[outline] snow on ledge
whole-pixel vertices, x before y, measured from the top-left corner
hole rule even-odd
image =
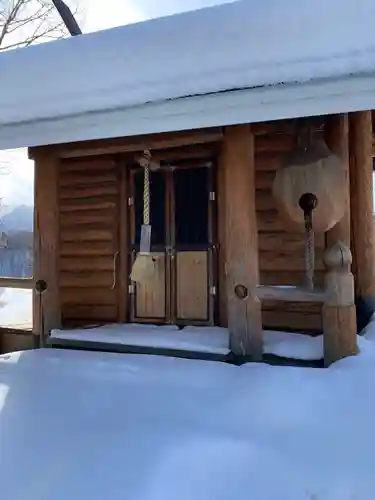
[[[263,332],[264,353],[286,358],[300,360],[319,360],[323,358],[323,335],[313,336],[305,334],[291,332],[275,331],[267,330]]]
[[[50,336],[54,339],[93,342],[105,342],[111,344],[167,349],[226,355],[230,354],[229,339],[229,329],[217,327],[200,327],[188,326],[180,330],[174,325],[145,325],[133,323],[135,324],[119,324],[107,325],[94,328],[63,330],[53,329]],[[265,330],[263,333],[264,353],[297,360],[318,360],[323,358],[323,335],[313,337],[305,334]]]
[[[54,339],[93,342],[103,342],[111,344],[168,349],[225,355],[230,353],[229,344],[229,333],[227,329],[216,327],[196,327],[190,326],[186,327],[181,330],[175,325],[147,325],[133,323],[135,324],[119,324],[107,325],[95,328],[66,330],[51,330],[51,337]]]

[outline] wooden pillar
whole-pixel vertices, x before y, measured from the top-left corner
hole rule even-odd
[[[326,128],[325,139],[327,145],[333,153],[340,157],[345,167],[347,178],[347,210],[343,217],[326,235],[326,244],[327,248],[332,247],[336,242],[340,241],[349,247],[350,247],[350,199],[349,176],[349,123],[347,114],[342,114],[338,115],[331,115],[326,118]]]
[[[328,249],[325,254],[324,259],[327,269],[327,273],[325,277],[325,290],[326,296],[322,311],[323,321],[324,357],[324,363],[327,367],[334,362],[345,357],[356,354],[358,351],[357,343],[356,310],[354,299],[354,279],[350,269],[352,258],[349,247],[341,242],[337,242],[334,246]]]
[[[374,231],[373,200],[373,191],[372,126],[372,117],[370,111],[349,113],[349,162],[350,184],[351,226],[351,249],[353,257],[353,268],[355,279],[355,289],[357,312],[357,325],[359,332],[366,325],[375,309],[375,266]]]
[[[225,264],[227,291],[228,326],[231,334],[231,348],[234,354],[246,356],[258,361],[262,356],[262,334],[261,305],[259,300],[254,292],[259,280],[258,249],[258,239],[255,200],[255,179],[254,138],[249,125],[240,125],[228,127],[225,132],[222,156],[222,164],[224,171],[225,195],[225,238],[226,260]]]
[[[226,251],[226,209],[225,186],[225,159],[223,154],[219,157],[217,176],[217,189],[218,197],[217,201],[218,219],[218,240],[219,244],[218,253],[218,273],[219,295],[219,312],[218,317],[220,326],[224,327],[228,327],[227,299],[226,286],[226,275],[225,271]]]
[[[47,285],[47,289],[42,295],[43,322],[41,322],[40,311],[40,301],[37,293],[33,291],[33,335],[40,335],[42,323],[44,323],[43,333],[48,334],[52,328],[57,328],[61,325],[58,276],[59,224],[58,195],[58,170],[59,160],[42,149],[34,153],[33,158],[35,162],[34,179],[34,250],[33,275],[35,280],[44,280]]]

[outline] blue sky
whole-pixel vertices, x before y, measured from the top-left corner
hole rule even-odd
[[[78,5],[79,11],[78,20],[84,32],[90,32],[171,14],[224,3],[229,0],[64,0],[73,8]],[[3,205],[33,204],[33,163],[27,159],[27,152],[23,150],[13,150],[6,152],[0,151],[0,167],[6,166],[0,172],[2,176],[0,183],[0,195]]]

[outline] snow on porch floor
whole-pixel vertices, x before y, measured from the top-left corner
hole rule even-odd
[[[94,328],[83,329],[61,330],[55,329],[51,331],[51,338],[55,340],[68,340],[125,345],[136,347],[144,347],[177,350],[224,355],[230,354],[228,329],[216,327],[197,327],[189,326],[180,330],[176,325],[147,325],[133,323],[135,324],[110,324]]]
[[[167,325],[113,324],[93,328],[65,330],[53,329],[50,337],[55,340],[69,340],[133,346],[176,350],[223,355],[227,356],[230,352],[229,343],[229,332],[227,328],[213,327],[200,327],[188,326],[181,329],[174,325]],[[301,360],[320,360],[323,356],[323,339],[322,335],[314,337],[298,333],[265,330],[263,334],[264,346],[264,353],[286,358]]]

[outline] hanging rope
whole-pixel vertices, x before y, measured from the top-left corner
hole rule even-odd
[[[146,150],[138,161],[140,165],[144,170],[143,212],[143,223],[141,227],[140,242],[140,248],[132,267],[130,277],[132,281],[139,283],[145,282],[155,271],[155,259],[151,251],[151,237],[150,210],[150,171],[152,164],[150,152]]]
[[[150,170],[149,165],[148,165],[144,167],[144,183],[143,204],[143,224],[145,225],[149,225],[150,223],[150,195],[149,174]]]
[[[42,279],[35,281],[35,291],[38,297],[39,329],[39,347],[41,348],[45,346],[45,332],[44,311],[43,296],[47,289],[47,282]]]
[[[149,181],[150,173],[150,167],[152,160],[152,156],[150,150],[145,150],[142,155],[139,161],[140,166],[144,168],[144,181],[143,204],[143,225],[150,225],[150,179]]]
[[[306,231],[305,252],[305,265],[306,281],[305,285],[308,290],[312,291],[314,288],[314,278],[315,258],[314,237],[314,233],[311,227]]]
[[[304,211],[304,217],[306,234],[305,239],[305,285],[308,290],[313,290],[314,286],[314,271],[315,265],[314,242],[314,237],[312,215],[318,203],[317,197],[312,193],[305,193],[300,197],[299,204],[300,208]]]

